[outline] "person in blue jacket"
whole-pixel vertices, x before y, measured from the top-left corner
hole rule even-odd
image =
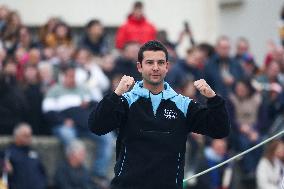
[[[19,123],[14,129],[13,135],[14,139],[12,144],[6,149],[5,154],[5,164],[6,170],[8,174],[8,181],[9,189],[47,189],[48,184],[47,179],[46,171],[40,158],[38,152],[34,150],[31,146],[32,142],[32,130],[30,125],[26,123]]]
[[[155,189],[159,188],[168,189],[181,189],[184,175],[184,160],[187,135],[191,132],[207,135],[213,138],[222,138],[228,136],[230,128],[229,120],[224,101],[221,97],[217,95],[203,79],[194,82],[195,87],[208,99],[206,107],[186,97],[176,93],[164,80],[167,73],[169,65],[168,58],[168,53],[165,47],[159,41],[150,41],[142,45],[138,53],[138,59],[137,66],[138,70],[142,75],[143,80],[135,83],[133,78],[129,76],[123,76],[115,91],[105,96],[89,116],[89,127],[92,132],[98,135],[103,135],[114,130],[118,130],[117,147],[117,161],[114,169],[115,175],[111,183],[111,189]]]

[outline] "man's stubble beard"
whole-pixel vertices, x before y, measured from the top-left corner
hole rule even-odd
[[[157,86],[163,83],[164,83],[164,78],[166,77],[163,77],[160,81],[156,82],[154,82],[149,79],[147,78],[149,77],[145,77],[142,73],[142,76],[143,80],[144,80],[148,83],[154,86]]]

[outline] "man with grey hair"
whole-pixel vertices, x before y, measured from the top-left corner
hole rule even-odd
[[[91,180],[90,174],[89,173],[85,167],[84,164],[86,156],[86,148],[83,142],[78,140],[73,140],[67,147],[65,152],[66,154],[66,160],[59,165],[56,171],[54,179],[56,188],[61,189],[95,189],[95,187]]]
[[[47,188],[47,179],[44,168],[38,156],[38,153],[31,148],[32,138],[32,131],[31,126],[26,123],[19,123],[15,128],[13,132],[13,143],[7,148],[6,152],[7,161],[5,162],[7,171],[9,174],[9,189],[43,189]]]

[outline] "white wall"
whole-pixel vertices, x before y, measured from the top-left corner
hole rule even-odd
[[[280,43],[278,35],[277,22],[279,20],[280,10],[284,4],[284,0],[243,0],[242,4],[235,6],[227,6],[220,9],[220,34],[224,34],[230,36],[234,43],[238,37],[241,36],[248,38],[251,44],[251,51],[256,57],[258,64],[262,64],[264,59],[265,54],[267,50],[267,46],[266,45],[268,40],[271,39],[278,43]]]
[[[167,29],[170,39],[177,40],[179,33],[183,28],[183,22],[186,20],[190,22],[194,34],[197,41],[208,41],[213,43],[219,34],[224,34],[230,36],[234,42],[238,36],[243,36],[250,39],[252,52],[255,54],[258,62],[262,63],[264,54],[266,51],[266,41],[271,38],[278,41],[277,26],[276,24],[278,19],[280,10],[284,2],[283,0],[222,0],[222,2],[244,2],[233,6],[219,6],[219,0],[142,0],[145,4],[145,12],[149,20],[160,29]],[[134,0],[0,0],[0,4],[7,4],[10,8],[18,10],[25,24],[32,25],[41,25],[46,22],[49,17],[54,16],[60,16],[71,25],[76,26],[83,26],[86,22],[92,18],[100,18],[106,26],[118,26],[123,23],[132,6]],[[189,46],[186,40],[179,49],[179,54],[184,54],[184,49]]]

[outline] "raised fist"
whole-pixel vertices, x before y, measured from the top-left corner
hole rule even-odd
[[[204,79],[199,79],[201,80],[198,80],[194,82],[194,86],[195,86],[197,90],[199,90],[202,95],[208,98],[214,97],[216,94],[206,82]]]
[[[133,86],[135,82],[133,77],[128,76],[124,75],[121,79],[117,87],[114,92],[118,95],[120,96],[124,93],[129,91],[129,89]]]

